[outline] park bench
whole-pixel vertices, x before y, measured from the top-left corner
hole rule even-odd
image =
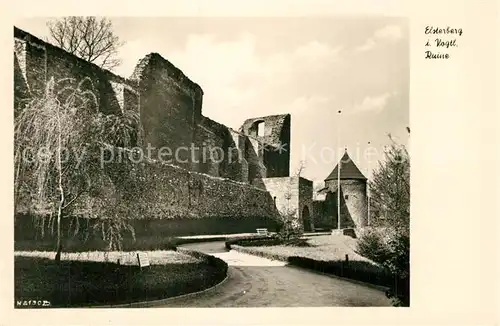
[[[267,237],[268,233],[268,230],[265,228],[257,228],[256,230],[258,235],[266,235]]]

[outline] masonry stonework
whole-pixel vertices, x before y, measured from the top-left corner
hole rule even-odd
[[[257,227],[273,227],[284,196],[282,187],[267,189],[264,184],[273,184],[272,178],[277,177],[276,184],[289,184],[291,195],[290,201],[297,210],[297,218],[301,219],[304,206],[309,206],[309,183],[306,179],[289,178],[290,142],[290,114],[278,115],[248,119],[237,131],[202,115],[203,91],[199,85],[189,79],[181,70],[157,53],[150,53],[140,60],[129,78],[124,78],[79,58],[20,29],[14,27],[14,82],[15,112],[20,111],[28,100],[42,96],[49,81],[54,79],[56,91],[62,90],[69,86],[90,90],[95,94],[99,111],[108,114],[122,114],[128,110],[132,110],[140,114],[142,133],[136,143],[151,155],[143,167],[147,184],[131,181],[130,187],[137,190],[126,205],[133,211],[133,218],[154,221],[156,230],[168,224],[170,229],[182,224],[190,227],[178,229],[179,233],[218,232],[205,221],[217,221],[219,232],[227,231],[252,232]],[[160,156],[158,150],[165,147],[178,152],[175,160],[159,163]],[[255,128],[258,121],[265,123],[265,131],[263,135],[256,134]]]
[[[289,172],[291,131],[291,119],[288,113],[283,115],[277,115],[247,119],[239,130],[244,133],[251,136],[262,144],[267,149],[259,155],[260,161],[266,168],[266,177],[285,177],[289,176]]]
[[[341,227],[345,228],[362,227],[366,226],[367,220],[367,208],[366,185],[366,181],[360,180],[341,180],[341,185],[340,189],[341,193],[340,200],[341,205],[340,210],[341,214]],[[328,180],[326,184],[332,195],[327,199],[334,200],[336,208],[337,198],[337,180]],[[335,219],[334,223],[334,227],[337,228],[337,222]],[[333,215],[336,219],[337,212],[335,211]]]
[[[252,232],[258,227],[272,227],[278,216],[288,210],[294,211],[294,216],[305,231],[314,231],[316,226],[336,226],[336,180],[329,179],[326,183],[327,193],[323,201],[313,201],[313,186],[311,181],[298,176],[290,176],[290,160],[291,118],[289,114],[274,115],[247,119],[237,131],[203,115],[203,89],[170,62],[157,53],[150,53],[140,60],[129,78],[124,78],[79,58],[20,29],[14,27],[14,113],[19,112],[30,99],[42,96],[49,81],[54,79],[57,92],[70,86],[92,91],[96,96],[98,108],[105,114],[122,114],[130,109],[140,114],[142,133],[136,143],[152,156],[144,166],[145,184],[131,181],[131,186],[138,190],[126,205],[134,211],[133,218],[153,221],[152,229],[184,234],[231,232]],[[341,179],[341,227],[366,226],[366,177]],[[166,163],[158,163],[160,148],[168,148],[173,155]]]
[[[315,227],[314,220],[313,191],[313,181],[300,177],[299,180],[299,207],[300,217],[305,232],[306,231],[314,231]]]
[[[267,191],[273,199],[277,210],[283,215],[293,214],[293,216],[304,231],[314,231],[313,209],[312,200],[313,185],[312,181],[306,179],[298,176],[293,176],[291,177],[286,177],[264,178],[259,181],[259,187]]]

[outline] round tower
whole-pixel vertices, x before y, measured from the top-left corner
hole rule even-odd
[[[367,225],[368,209],[366,191],[366,180],[356,179],[343,179],[341,182],[341,221],[345,219],[345,222],[351,222],[352,227],[363,227]],[[341,226],[342,228],[350,226],[348,225]]]
[[[325,180],[325,188],[336,195],[330,197],[335,199],[335,206],[338,207],[337,198],[340,198],[340,228],[363,227],[367,225],[368,214],[367,197],[367,179],[356,166],[346,151],[339,163]],[[335,212],[335,218],[334,225],[338,229],[338,222],[337,215]],[[340,196],[338,196],[338,182],[340,179]],[[338,171],[340,164],[340,173]]]

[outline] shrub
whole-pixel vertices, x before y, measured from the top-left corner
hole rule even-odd
[[[369,230],[362,234],[357,243],[357,252],[361,255],[377,263],[381,264],[389,257],[390,251],[384,240],[382,235],[378,232],[374,230]]]
[[[379,162],[379,166],[373,173],[373,180],[370,184],[371,201],[374,211],[377,211],[379,216],[383,216],[384,220],[378,220],[377,224],[384,227],[381,231],[384,236],[368,233],[360,239],[358,247],[359,253],[379,263],[397,278],[388,294],[392,298],[394,306],[409,306],[410,298],[409,280],[410,274],[410,242],[409,238],[410,220],[410,154],[406,147],[398,143],[390,136],[392,143],[385,152],[385,160]],[[410,134],[410,128],[406,129]]]
[[[296,217],[296,210],[287,208],[282,210],[279,217],[278,221],[277,233],[277,237],[283,240],[298,239],[303,235],[303,230]]]
[[[397,232],[393,238],[388,241],[388,246],[391,253],[383,263],[384,266],[395,275],[397,275],[397,279],[394,285],[393,290],[390,295],[395,306],[409,306],[410,302],[410,247],[409,249],[410,243],[409,233],[403,232]]]
[[[394,306],[409,306],[409,302],[410,288],[409,290],[410,278],[409,248],[410,242],[409,233],[401,229],[386,230],[382,233],[372,230],[364,233],[358,241],[357,248],[357,252],[362,255],[381,265],[390,273],[395,276],[392,283],[389,285],[391,288],[387,295],[392,299]]]
[[[377,285],[386,286],[391,286],[394,282],[394,278],[390,272],[380,267],[368,262],[360,261],[345,261],[341,260],[333,261],[324,261],[303,257],[292,256],[288,258],[288,262],[293,265],[321,272],[364,282]]]

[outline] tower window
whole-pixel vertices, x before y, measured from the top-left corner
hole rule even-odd
[[[349,196],[350,195],[345,195],[344,199],[345,197],[345,200],[348,200]]]
[[[258,121],[254,121],[248,131],[249,131],[249,134],[253,136],[260,136],[260,137],[264,136],[265,128],[265,124],[264,120],[256,120]]]
[[[265,123],[262,121],[257,124],[257,135],[261,137],[264,136]]]

